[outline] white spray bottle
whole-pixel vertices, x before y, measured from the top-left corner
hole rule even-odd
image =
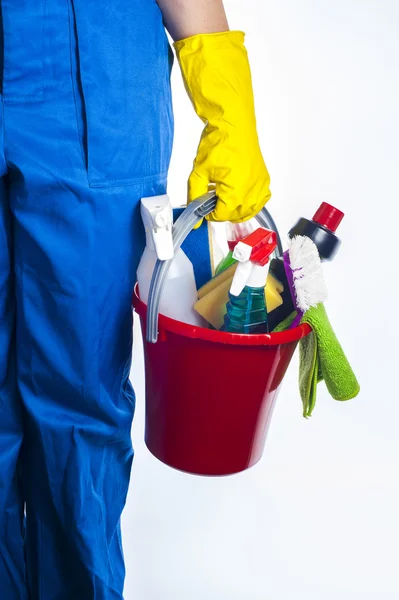
[[[193,266],[191,262],[180,248],[174,255],[172,234],[173,212],[169,198],[167,194],[141,199],[141,213],[146,235],[146,246],[137,270],[140,299],[146,304],[148,304],[149,291],[153,272],[157,259],[164,260],[173,259],[163,290],[160,302],[160,314],[164,315],[179,321],[202,327],[206,326],[203,320],[193,308],[198,298]]]

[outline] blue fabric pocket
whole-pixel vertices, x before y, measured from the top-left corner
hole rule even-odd
[[[162,21],[162,14],[155,0],[113,0],[109,2],[99,2],[95,0],[71,0],[72,20],[71,34],[74,38],[76,73],[72,74],[75,86],[75,97],[83,150],[90,187],[104,187],[156,182],[166,178],[170,160],[173,138],[173,115],[170,82],[170,76],[173,58]]]

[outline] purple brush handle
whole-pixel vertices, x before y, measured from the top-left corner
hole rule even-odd
[[[304,313],[299,309],[297,309],[297,315],[293,321],[288,329],[292,329],[298,326],[299,325]]]
[[[302,318],[304,313],[297,307],[297,302],[295,293],[295,289],[292,271],[290,263],[289,255],[289,251],[287,249],[283,254],[283,258],[284,266],[288,282],[293,303],[297,308],[297,314],[290,326],[287,328],[290,329],[294,328],[298,326]]]

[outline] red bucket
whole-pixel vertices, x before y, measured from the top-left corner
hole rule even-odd
[[[245,470],[258,462],[262,455],[275,401],[282,381],[299,340],[312,332],[307,324],[279,333],[255,335],[232,334],[198,327],[176,321],[162,315],[159,316],[159,337],[156,344],[146,342],[146,320],[147,306],[139,300],[136,287],[132,303],[140,317],[144,343],[146,391],[146,416],[145,439],[148,448],[154,456],[171,467],[194,474],[212,476],[229,475]]]

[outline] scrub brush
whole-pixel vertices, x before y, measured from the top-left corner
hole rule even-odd
[[[317,248],[313,241],[307,236],[294,236],[290,242],[289,248],[284,254],[284,263],[292,297],[298,313],[290,328],[297,327],[304,314],[311,307],[315,307],[320,303],[325,301],[328,295],[321,264],[319,253]]]

